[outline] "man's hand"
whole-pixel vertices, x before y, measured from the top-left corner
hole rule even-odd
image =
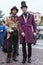
[[[22,31],[22,36],[25,37],[25,33],[23,32]]]
[[[0,32],[3,32],[3,30],[0,30]]]
[[[37,34],[34,32],[33,34],[36,36]]]

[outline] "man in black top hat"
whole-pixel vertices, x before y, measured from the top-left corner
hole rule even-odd
[[[27,12],[27,6],[25,1],[22,1],[21,4],[21,9],[23,13],[22,14],[19,18],[19,26],[20,38],[20,42],[22,45],[23,58],[22,64],[23,63],[25,63],[27,58],[26,48],[26,44],[27,42],[28,50],[28,63],[31,63],[31,59],[32,49],[31,44],[34,43],[33,34],[36,35],[36,26],[34,18],[34,15],[31,14]],[[33,25],[33,30],[35,31],[32,31],[32,27]]]

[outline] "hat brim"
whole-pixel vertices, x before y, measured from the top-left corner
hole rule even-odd
[[[16,9],[16,10],[18,14],[18,9]],[[13,10],[9,13],[11,14]]]
[[[21,5],[21,9],[24,7],[28,8],[26,7],[28,6],[22,6]]]
[[[11,14],[14,9],[18,12],[18,8],[14,7],[11,9]]]

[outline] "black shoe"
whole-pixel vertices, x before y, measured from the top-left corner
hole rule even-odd
[[[22,63],[24,64],[26,61],[26,59],[23,59]]]
[[[7,61],[5,62],[10,63],[11,59],[10,61],[10,58],[7,58]]]
[[[16,63],[18,60],[14,59],[13,59]]]
[[[7,53],[7,50],[2,51],[5,53]]]
[[[31,63],[31,58],[29,58],[28,61],[28,63]]]

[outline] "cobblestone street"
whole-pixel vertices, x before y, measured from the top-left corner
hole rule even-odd
[[[30,64],[26,61],[27,62],[23,65],[42,65],[43,65],[43,49],[39,49],[33,48],[32,51],[32,60],[31,64]],[[20,63],[22,62],[22,50],[20,46],[19,54],[18,58],[17,56],[18,62],[14,62],[12,59],[11,62],[8,64],[6,62],[6,58],[7,54],[1,51],[0,52],[0,65],[22,65],[24,64]]]
[[[36,46],[32,45],[32,60],[31,64],[29,64],[26,60],[26,63],[24,65],[43,65],[43,40],[38,40],[36,45],[34,45]],[[18,61],[19,62],[14,62],[12,59],[11,62],[8,64],[6,62],[7,53],[5,53],[0,50],[0,65],[23,65],[21,62],[22,62],[22,49],[20,44],[19,52],[19,56],[17,57]]]

